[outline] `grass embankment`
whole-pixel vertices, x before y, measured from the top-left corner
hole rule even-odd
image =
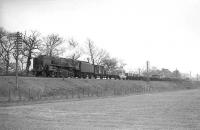
[[[61,78],[49,78],[27,77],[19,77],[19,85],[20,89],[16,89],[15,82],[15,76],[0,76],[0,101],[8,101],[9,97],[13,101],[18,100],[20,94],[22,100],[28,100],[63,99],[81,98],[92,97],[103,97],[107,96],[120,95],[137,94],[153,92],[170,91],[185,89],[190,89],[197,88],[200,84],[199,82],[179,81],[152,81],[148,82],[142,81],[120,80],[112,80],[90,79],[69,79],[65,78],[64,80]]]

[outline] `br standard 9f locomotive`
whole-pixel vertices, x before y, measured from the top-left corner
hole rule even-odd
[[[52,57],[44,55],[41,55],[33,59],[33,72],[35,76],[55,77],[69,77],[86,78],[90,78],[94,77],[95,78],[110,78],[119,79],[120,77],[118,75],[108,74],[105,69],[104,66],[98,65],[94,65],[84,61],[75,60],[67,58]]]

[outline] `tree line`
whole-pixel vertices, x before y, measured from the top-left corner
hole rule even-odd
[[[43,37],[42,36],[40,32],[31,30],[32,31],[28,31],[20,32],[22,37],[22,49],[19,50],[19,54],[18,58],[19,60],[18,69],[23,73],[27,75],[31,74],[30,73],[31,59],[38,56],[39,55],[44,55],[58,57],[62,56],[65,52],[68,55],[64,58],[70,58],[74,60],[78,60],[82,58],[82,57],[86,57],[87,61],[92,64],[100,65],[104,66],[106,70],[110,73],[114,73],[112,72],[119,73],[124,72],[123,68],[126,64],[116,58],[111,57],[109,53],[104,49],[97,47],[94,42],[90,38],[86,39],[84,46],[82,45],[77,41],[73,38],[67,39],[67,40],[62,37],[58,34],[53,33]],[[16,36],[14,32],[10,32],[6,30],[2,27],[0,27],[0,74],[8,75],[8,74],[13,72],[15,71],[16,59],[16,51],[15,46],[16,40]]]

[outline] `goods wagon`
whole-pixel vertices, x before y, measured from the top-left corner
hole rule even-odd
[[[85,78],[88,77],[89,78],[94,77],[94,65],[91,64],[87,62],[83,61],[79,61],[80,65],[80,69],[81,77]]]
[[[151,75],[150,78],[150,80],[158,81],[161,80],[161,75]]]
[[[126,79],[129,80],[144,80],[145,77],[138,75],[140,74],[129,73],[125,73]]]
[[[111,79],[120,79],[120,77],[117,72],[113,71],[107,71],[106,74],[106,78]]]
[[[102,78],[100,79],[105,78],[106,78],[106,72],[104,68],[104,66],[99,65],[95,65],[94,68],[95,78]]]

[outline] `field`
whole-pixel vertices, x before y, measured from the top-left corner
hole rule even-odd
[[[7,129],[25,130],[29,129],[31,130],[35,129],[40,130],[47,129],[51,130],[58,129],[64,129],[62,130],[71,129],[129,129],[131,130],[136,129],[153,129],[151,130],[160,129],[166,129],[171,130],[175,129],[184,130],[196,130],[200,129],[200,89],[193,89],[191,90],[186,90],[171,92],[154,93],[150,94],[134,95],[119,97],[112,97],[78,101],[71,101],[51,103],[38,104],[32,105],[18,106],[4,107],[0,107],[0,127],[2,130]]]

